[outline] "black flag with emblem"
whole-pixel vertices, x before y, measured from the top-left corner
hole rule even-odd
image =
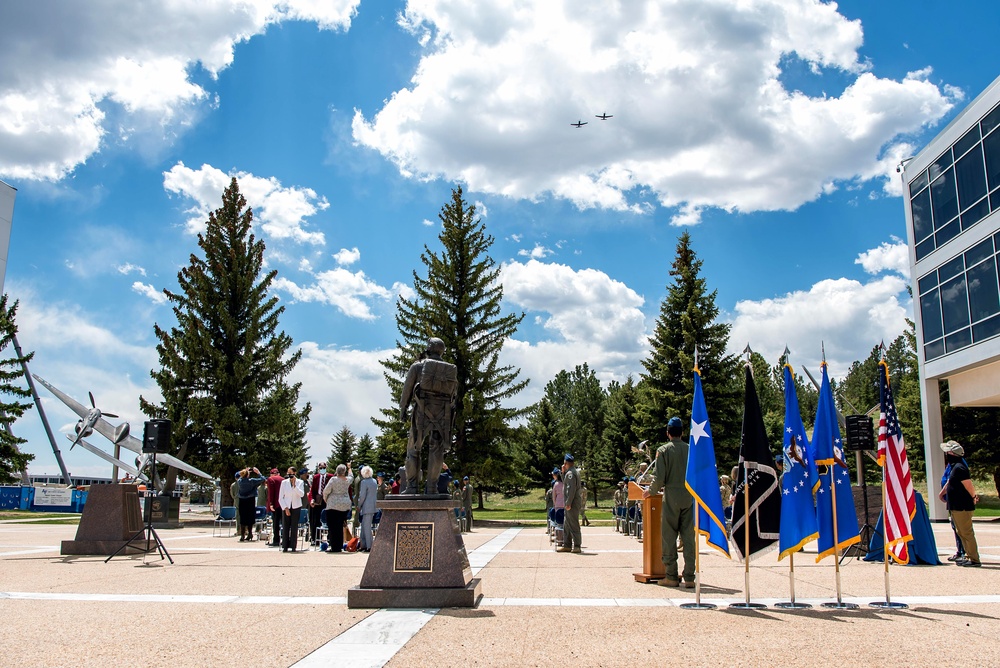
[[[731,541],[737,557],[742,561],[749,556],[751,560],[776,548],[780,532],[781,493],[774,457],[769,446],[758,398],[750,366],[747,364],[745,374],[745,403],[737,483],[732,506],[732,522]]]

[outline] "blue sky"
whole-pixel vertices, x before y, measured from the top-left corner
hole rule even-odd
[[[804,0],[579,2],[473,0],[149,3],[98,1],[5,7],[0,50],[0,178],[17,189],[5,290],[20,304],[20,341],[36,354],[31,370],[82,401],[92,390],[100,406],[139,425],[138,396],[159,397],[148,373],[157,363],[152,326],[175,323],[163,296],[196,248],[195,236],[233,174],[253,208],[286,311],[281,324],[304,354],[295,375],[314,410],[309,432],[310,462],[327,457],[331,434],[343,425],[375,435],[368,417],[390,402],[378,362],[395,342],[394,299],[409,291],[424,243],[436,248],[439,210],[459,183],[496,240],[491,255],[502,268],[507,309],[528,314],[504,354],[532,383],[516,402],[533,403],[555,372],[587,361],[605,381],[639,374],[679,233],[688,229],[724,319],[733,324],[733,350],[750,345],[773,361],[787,343],[794,363],[817,369],[822,340],[835,378],[881,340],[895,338],[911,310],[897,163],[920,149],[997,76],[996,8],[987,1],[963,3],[960,15],[930,1],[818,3]],[[13,426],[35,455],[33,474],[58,470],[35,412]],[[109,475],[103,462],[59,443],[73,475]],[[54,427],[67,433],[76,419],[52,397],[42,397]]]

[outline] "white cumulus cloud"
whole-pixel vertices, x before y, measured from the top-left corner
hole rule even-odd
[[[108,130],[108,113],[126,115],[129,124],[166,134],[183,128],[212,97],[192,76],[198,65],[214,77],[234,60],[234,46],[266,31],[268,26],[286,20],[314,21],[321,29],[347,29],[361,0],[217,0],[209,2],[161,2],[154,0],[90,0],[86,2],[5,2],[3,13],[3,38],[0,42],[0,157],[0,175],[18,179],[60,179],[100,150]],[[105,112],[109,101],[118,107]]]
[[[898,238],[894,238],[892,243],[884,242],[878,247],[861,253],[855,261],[855,264],[861,265],[868,274],[877,274],[884,271],[891,271],[909,278],[909,255],[906,243]]]
[[[323,232],[309,230],[306,219],[330,207],[328,201],[309,188],[285,187],[274,177],[260,177],[247,172],[238,171],[228,174],[219,169],[206,164],[195,171],[180,162],[164,174],[164,189],[195,201],[194,205],[185,211],[191,215],[186,222],[187,230],[193,234],[202,230],[210,212],[221,206],[221,197],[233,177],[237,178],[240,190],[254,213],[255,221],[259,221],[261,230],[273,240],[288,240],[298,243],[321,245],[326,242]]]
[[[363,271],[352,272],[340,267],[334,269],[320,272],[315,275],[315,282],[309,286],[301,286],[284,277],[277,277],[272,284],[275,290],[286,292],[295,302],[313,302],[327,304],[335,307],[347,316],[370,321],[376,317],[371,308],[370,300],[389,301],[394,295],[393,291],[386,288],[369,279]]]
[[[361,254],[357,247],[350,249],[343,248],[332,256],[334,258],[338,265],[344,266],[353,264],[360,260]]]
[[[676,210],[674,224],[695,224],[708,207],[740,212],[793,209],[843,184],[885,177],[889,191],[897,188],[894,162],[904,151],[894,147],[907,135],[941,119],[961,97],[961,91],[932,83],[926,70],[898,80],[876,76],[858,56],[863,40],[862,26],[838,13],[836,4],[805,0],[676,0],[584,5],[543,0],[410,0],[399,21],[418,36],[423,53],[408,87],[396,91],[372,117],[356,110],[352,126],[355,139],[392,160],[404,175],[462,181],[473,191],[533,200],[552,195],[580,206],[648,212],[651,199]],[[797,59],[808,64],[817,78],[830,69],[849,82],[843,90],[815,96],[786,88],[781,76],[784,61]],[[579,129],[568,125],[579,118],[591,122]],[[594,114],[611,113],[615,118],[597,122]]]
[[[846,278],[828,279],[817,282],[808,290],[796,291],[772,299],[740,301],[736,303],[730,339],[731,352],[740,352],[747,343],[770,362],[776,362],[786,346],[790,349],[793,366],[807,365],[815,377],[821,358],[821,346],[825,346],[825,352],[831,375],[843,376],[853,361],[867,358],[872,348],[883,341],[888,344],[903,332],[910,305],[905,294],[906,281],[897,275],[889,275],[864,283]]]
[[[137,293],[147,298],[155,304],[160,305],[167,303],[167,298],[165,294],[151,285],[137,281],[132,284],[132,290]]]

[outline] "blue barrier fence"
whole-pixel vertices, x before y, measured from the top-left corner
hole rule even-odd
[[[70,503],[66,505],[35,505],[36,489],[33,487],[11,486],[0,486],[0,510],[29,510],[37,512],[62,512],[81,513],[86,501],[87,495],[86,491],[73,490],[70,497]]]

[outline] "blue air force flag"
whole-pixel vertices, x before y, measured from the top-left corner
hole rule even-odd
[[[822,378],[817,411],[812,440],[813,460],[818,467],[819,485],[816,494],[816,508],[819,532],[817,562],[836,551],[842,552],[848,547],[860,541],[856,512],[854,505],[849,469],[844,458],[841,437],[834,400],[827,372],[826,362],[821,364]],[[834,496],[836,500],[836,515],[834,515]]]
[[[694,374],[694,395],[692,408],[688,458],[685,476],[685,485],[694,498],[697,520],[698,534],[704,535],[708,544],[729,556],[728,543],[720,489],[720,480],[717,470],[714,445],[701,384],[700,373],[696,367]]]
[[[819,537],[816,510],[813,495],[819,484],[815,463],[810,452],[810,448],[801,417],[792,367],[786,363],[784,367],[785,425],[783,443],[783,457],[782,496],[779,547],[779,560],[802,549],[806,544]]]

